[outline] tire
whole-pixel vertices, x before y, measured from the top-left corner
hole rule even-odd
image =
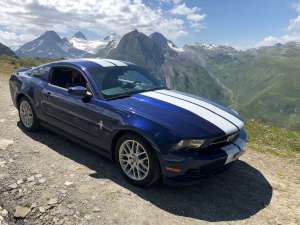
[[[119,168],[126,179],[132,184],[142,187],[147,187],[153,184],[159,179],[160,175],[160,168],[158,160],[155,151],[149,143],[145,140],[139,136],[134,134],[126,134],[119,138],[116,147],[116,156],[115,158]],[[136,146],[133,151],[131,151],[135,154],[130,153],[130,149],[132,150],[132,144],[140,147],[136,148]]]
[[[23,128],[28,131],[31,132],[33,132],[39,130],[40,127],[39,122],[36,116],[33,108],[28,98],[24,96],[19,100],[18,104],[19,118]]]

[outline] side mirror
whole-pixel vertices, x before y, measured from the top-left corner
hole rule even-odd
[[[86,97],[87,95],[87,89],[85,87],[79,86],[74,86],[76,87],[72,87],[68,88],[68,92],[70,95],[82,97]]]

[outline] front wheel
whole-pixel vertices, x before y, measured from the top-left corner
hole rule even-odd
[[[19,116],[22,126],[28,131],[34,131],[38,130],[39,126],[39,124],[38,120],[30,103],[27,97],[22,97],[19,102],[19,106],[18,108],[19,112]]]
[[[158,180],[160,172],[159,167],[158,161],[156,156],[154,150],[151,145],[142,138],[136,135],[129,134],[121,137],[118,141],[116,148],[116,156],[118,164],[123,174],[128,181],[136,185],[144,187],[149,186]]]

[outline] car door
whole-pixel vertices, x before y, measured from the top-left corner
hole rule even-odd
[[[82,97],[72,95],[68,93],[68,89],[57,84],[53,84],[51,80],[51,74],[50,74],[48,83],[42,91],[43,98],[42,103],[42,108],[49,124],[54,126],[72,135],[77,137],[86,142],[94,145],[101,148],[101,145],[105,142],[105,137],[102,125],[103,125],[103,108],[97,104],[97,100],[92,97],[89,102],[83,101]],[[66,66],[59,66],[59,68],[69,68],[75,70],[86,80],[83,72],[77,69]],[[53,72],[56,67],[51,69],[50,73]],[[86,85],[89,85],[88,81]],[[61,74],[62,76],[65,74]]]

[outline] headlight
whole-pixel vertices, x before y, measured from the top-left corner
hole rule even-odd
[[[189,140],[182,140],[175,145],[175,149],[178,150],[184,148],[199,148],[204,142],[204,140],[198,139],[193,139]]]

